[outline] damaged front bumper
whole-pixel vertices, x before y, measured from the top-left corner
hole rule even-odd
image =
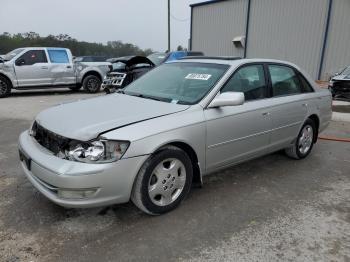
[[[126,73],[109,73],[105,78],[102,83],[102,88],[122,88],[127,75]]]
[[[90,164],[77,162],[61,159],[55,156],[48,150],[43,147],[26,131],[20,135],[19,142],[19,148],[21,165],[27,178],[40,192],[52,201],[61,206],[79,208],[101,206],[120,203],[124,203],[129,201],[134,180],[140,168],[148,156],[142,156],[124,159],[112,163],[100,164]]]

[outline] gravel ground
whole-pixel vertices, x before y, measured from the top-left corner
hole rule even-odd
[[[9,98],[1,99],[0,108],[0,261],[12,262],[25,261],[189,261],[350,261],[350,143],[345,143],[320,140],[315,146],[313,152],[307,159],[299,161],[291,160],[279,152],[225,170],[205,177],[203,189],[193,189],[184,203],[175,211],[159,217],[151,217],[143,214],[130,203],[102,208],[86,209],[65,209],[50,202],[33,188],[25,178],[19,166],[17,148],[18,135],[29,126],[34,116],[41,110],[52,105],[71,100],[92,97],[93,95],[60,90],[53,92],[32,92],[28,94],[17,93]],[[350,122],[333,122],[325,133],[335,135],[350,137]]]

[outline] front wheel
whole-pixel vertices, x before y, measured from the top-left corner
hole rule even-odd
[[[159,215],[170,211],[176,208],[187,195],[191,187],[193,172],[191,160],[183,150],[173,146],[169,146],[161,150],[157,153],[151,156],[144,164],[140,170],[134,184],[131,198],[134,204],[143,211],[148,214],[155,215]]]
[[[286,149],[285,151],[288,156],[295,159],[302,159],[306,157],[311,151],[312,150],[315,139],[316,134],[317,134],[316,130],[316,126],[313,120],[309,119],[308,118],[305,122],[294,143],[291,147]]]
[[[89,93],[95,93],[99,91],[101,87],[101,81],[97,76],[93,75],[88,75],[90,76],[85,77],[83,81],[83,86],[84,90],[88,92]]]
[[[2,76],[0,76],[0,98],[1,98],[8,96],[11,92],[11,88],[12,86],[9,80]]]

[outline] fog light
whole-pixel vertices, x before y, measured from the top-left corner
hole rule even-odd
[[[59,189],[58,190],[58,195],[60,198],[73,199],[80,199],[87,198],[92,196],[96,193],[97,189],[78,190]]]

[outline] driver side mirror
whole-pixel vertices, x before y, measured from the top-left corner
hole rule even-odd
[[[22,58],[18,58],[20,59],[16,60],[15,64],[17,65],[15,66],[21,66],[25,64],[25,60]]]
[[[222,93],[215,97],[209,105],[208,108],[214,108],[226,106],[235,106],[244,104],[245,99],[244,94],[243,92],[224,92],[226,93]]]

